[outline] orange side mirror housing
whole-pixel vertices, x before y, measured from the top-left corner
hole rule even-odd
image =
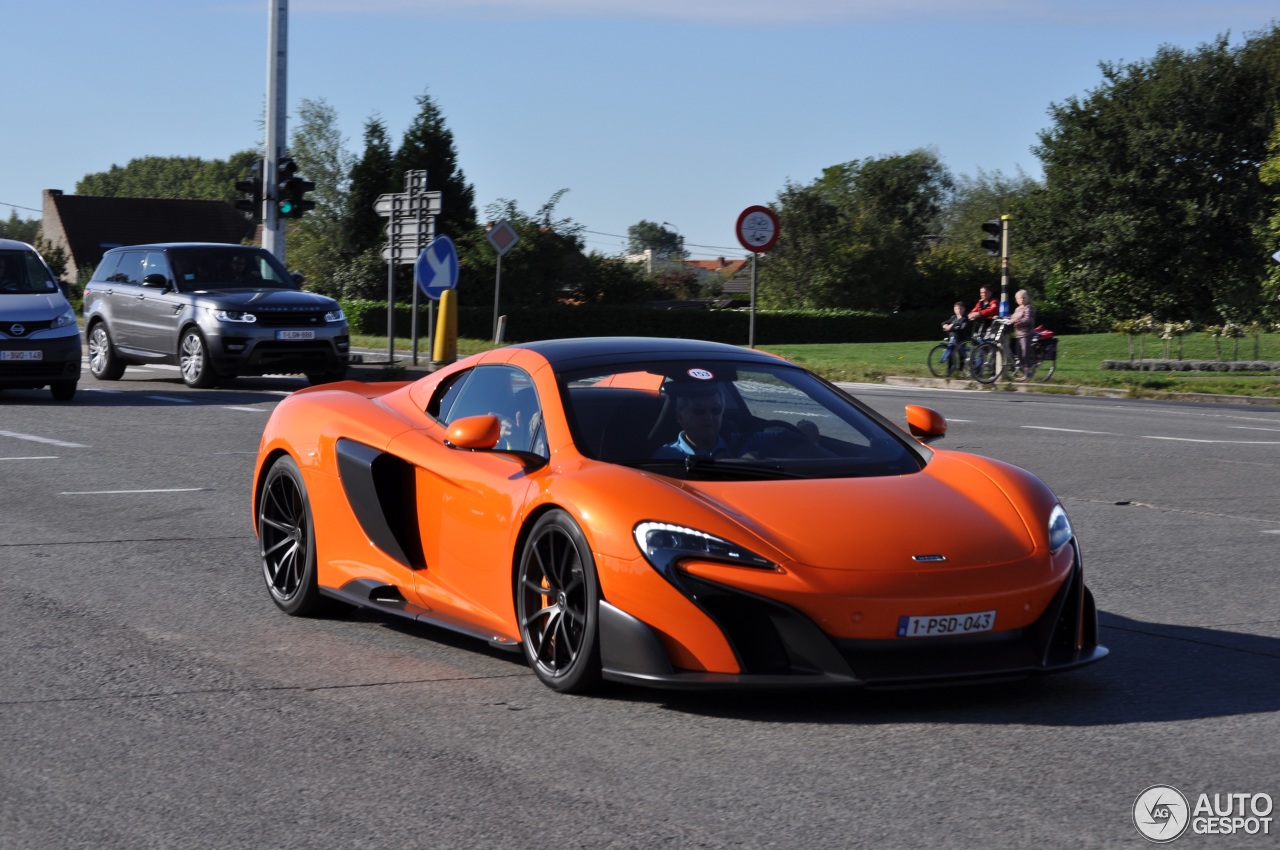
[[[945,418],[939,413],[931,408],[910,404],[905,407],[907,423],[912,435],[920,439],[926,443],[943,437],[947,430],[947,424]]]

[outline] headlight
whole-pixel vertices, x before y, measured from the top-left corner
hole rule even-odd
[[[58,328],[76,324],[76,316],[72,308],[69,308],[52,321],[51,328]]]
[[[1056,504],[1050,514],[1048,524],[1048,535],[1051,554],[1056,555],[1073,537],[1073,532],[1068,518],[1061,504]]]
[[[253,323],[257,321],[256,315],[250,312],[213,309],[211,313],[217,320],[226,322]]]
[[[659,522],[642,522],[635,527],[634,536],[638,546],[648,561],[664,575],[672,576],[676,561],[687,558],[709,560],[757,569],[775,570],[776,565],[750,551],[717,537],[692,529]]]
[[[341,309],[336,309],[326,313],[324,317],[326,322],[341,322],[345,320],[345,315]]]

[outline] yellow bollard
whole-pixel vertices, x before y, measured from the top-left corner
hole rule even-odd
[[[456,361],[457,339],[457,321],[456,292],[451,288],[442,291],[439,300],[439,314],[437,318],[436,331],[433,349],[433,362],[439,364],[448,364]]]

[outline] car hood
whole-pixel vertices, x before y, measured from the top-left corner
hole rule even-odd
[[[921,472],[899,476],[788,481],[730,482],[679,482],[680,490],[740,525],[783,555],[782,560],[832,570],[867,570],[920,569],[924,566],[979,566],[1009,562],[1028,557],[1037,546],[1030,529],[1033,499],[1007,492],[994,477],[983,473],[984,459],[955,457],[938,453]],[[751,545],[739,536],[737,544]]]
[[[251,311],[281,311],[335,309],[338,305],[334,299],[312,292],[296,290],[263,288],[259,289],[222,289],[200,290],[192,293],[201,304],[218,308]]]
[[[70,304],[59,294],[53,293],[0,294],[0,322],[6,323],[21,322],[46,321],[54,318],[68,309]]]

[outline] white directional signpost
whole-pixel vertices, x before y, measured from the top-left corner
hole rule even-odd
[[[423,250],[435,237],[435,217],[441,213],[441,191],[426,191],[427,170],[410,170],[405,173],[405,192],[379,195],[374,204],[375,212],[389,219],[387,228],[388,242],[381,252],[388,265],[388,363],[394,363],[394,266],[415,264]],[[411,317],[414,366],[418,361],[418,287],[413,290]],[[429,329],[432,318],[429,312]]]
[[[735,231],[740,244],[752,253],[751,297],[749,327],[749,347],[754,348],[757,283],[758,279],[758,256],[774,247],[780,234],[779,222],[775,213],[767,207],[756,205],[744,209],[737,220]]]
[[[495,224],[486,235],[487,240],[498,254],[495,284],[494,317],[493,327],[494,339],[495,344],[502,342],[502,336],[499,318],[499,296],[502,258],[520,239],[518,234],[505,218]]]

